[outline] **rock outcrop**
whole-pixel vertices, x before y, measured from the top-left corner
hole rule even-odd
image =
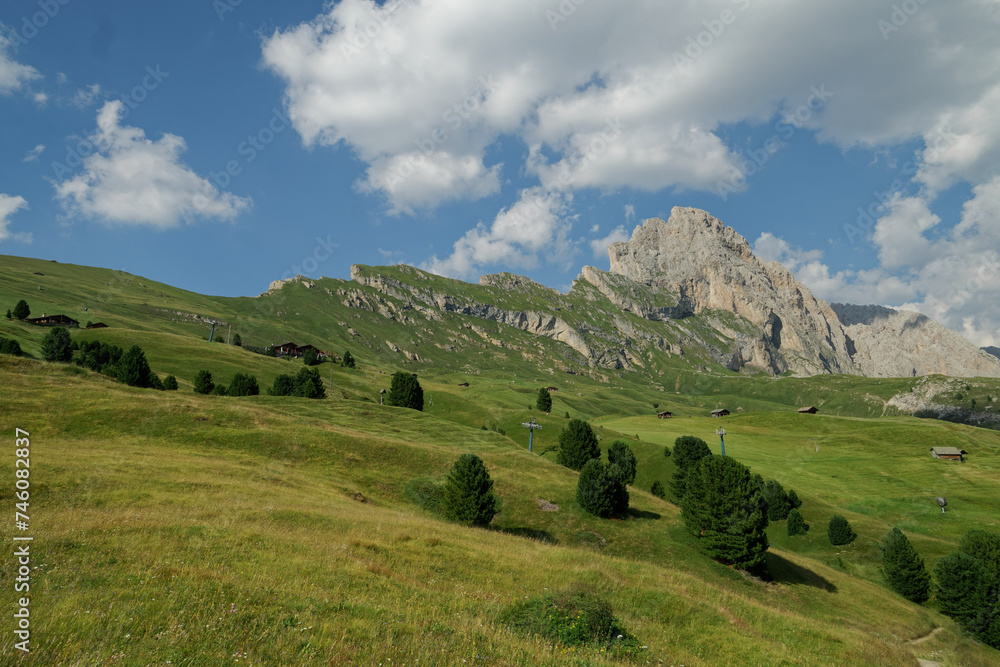
[[[745,365],[779,372],[788,370],[805,375],[821,373],[849,373],[855,371],[851,356],[851,345],[835,314],[826,302],[818,299],[785,268],[774,262],[765,264],[754,256],[746,239],[714,217],[699,209],[675,207],[668,222],[658,218],[647,220],[634,230],[630,241],[610,245],[611,272],[650,286],[677,294],[679,306],[696,314],[708,310],[729,311],[750,322],[756,330],[740,343]]]
[[[938,374],[955,377],[1000,376],[1000,360],[975,347],[959,334],[916,312],[904,311],[873,305],[861,306],[835,303],[830,306],[836,312],[848,335],[854,342],[856,350],[854,361],[861,373],[868,376],[893,377],[919,376]]]
[[[1000,360],[975,347],[961,336],[920,314],[873,306],[834,305],[817,298],[785,268],[776,262],[765,263],[756,258],[745,238],[702,210],[676,207],[668,220],[650,219],[635,228],[630,241],[609,246],[612,273],[676,297],[676,313],[703,313],[714,310],[731,312],[752,325],[752,330],[721,326],[722,333],[738,340],[737,350],[726,366],[733,369],[744,365],[778,372],[790,370],[797,374],[846,373],[883,377],[918,376],[937,373],[962,377],[979,376],[1000,377]],[[620,306],[645,317],[660,318],[660,312],[619,298]],[[596,286],[603,281],[600,276],[592,272],[583,275]]]

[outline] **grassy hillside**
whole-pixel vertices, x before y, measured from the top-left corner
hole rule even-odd
[[[0,299],[27,298],[34,314],[63,312],[80,320],[106,321],[112,328],[73,332],[74,339],[142,346],[155,373],[179,378],[179,392],[133,389],[75,366],[40,361],[41,328],[0,319],[0,335],[18,338],[27,357],[0,356],[0,415],[12,442],[15,427],[31,432],[33,652],[25,659],[8,643],[0,646],[0,664],[77,665],[398,664],[595,665],[624,664],[598,650],[573,649],[513,633],[499,621],[505,608],[525,598],[582,586],[604,597],[643,646],[635,664],[913,665],[917,656],[949,665],[995,665],[1000,654],[970,641],[930,603],[914,606],[885,589],[878,574],[878,541],[897,524],[932,566],[970,528],[997,530],[995,490],[1000,479],[1000,432],[898,416],[885,403],[915,381],[835,377],[801,379],[742,376],[665,357],[643,370],[570,375],[544,363],[561,343],[478,321],[461,314],[416,333],[411,322],[337,304],[338,280],[291,284],[259,300],[205,297],[112,271],[4,257],[0,263]],[[704,558],[680,522],[677,508],[646,493],[653,481],[668,482],[674,467],[663,451],[678,435],[699,434],[717,450],[716,427],[727,428],[727,453],[799,493],[811,532],[789,539],[781,522],[769,528],[771,582],[758,581]],[[590,420],[606,449],[615,438],[627,439],[640,463],[625,520],[599,520],[583,512],[575,502],[576,473],[555,464],[553,450],[568,415]],[[302,365],[207,340],[210,319],[232,324],[248,344],[294,340],[354,354],[358,369],[321,364],[328,399],[199,396],[190,391],[193,376],[203,368],[225,383],[238,371],[254,373],[263,387]],[[474,452],[485,460],[504,506],[488,531],[451,525],[415,502],[414,481],[440,482],[460,453]],[[424,413],[378,405],[379,392],[400,367],[418,373],[427,401]],[[849,547],[831,547],[825,537],[826,522],[835,511],[848,517],[861,537]],[[931,445],[955,445],[971,452],[964,465],[931,459]],[[13,605],[16,563],[0,558],[6,605]],[[555,386],[551,415],[533,410],[538,386]],[[531,417],[541,424],[530,455],[522,422]],[[799,415],[792,410],[803,403],[822,406],[819,415]],[[419,353],[424,363],[391,351],[387,342]],[[735,413],[722,421],[706,417],[717,405]],[[0,501],[13,505],[12,484],[3,484]],[[945,516],[932,501],[938,494],[950,498]],[[2,470],[13,481],[14,458],[7,456]],[[653,404],[678,416],[656,420]],[[14,527],[7,521],[0,531],[10,541]],[[559,506],[544,512],[539,500]]]

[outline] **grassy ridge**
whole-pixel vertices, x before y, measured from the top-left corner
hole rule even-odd
[[[29,358],[0,357],[0,414],[9,433],[15,426],[32,431],[32,513],[38,571],[32,575],[38,648],[28,664],[389,664],[616,664],[601,653],[569,653],[544,641],[515,636],[497,624],[503,608],[519,599],[581,584],[608,598],[627,628],[647,646],[649,664],[912,664],[914,655],[956,665],[995,664],[997,653],[972,643],[930,605],[920,608],[890,594],[879,582],[877,542],[893,524],[905,530],[931,566],[970,528],[997,530],[994,491],[1000,478],[1000,433],[892,415],[885,402],[915,381],[833,376],[777,379],[694,369],[689,360],[652,354],[645,370],[568,374],[555,368],[561,343],[458,314],[417,328],[403,311],[389,317],[340,303],[343,281],[296,282],[259,299],[206,297],[117,272],[3,257],[0,263],[0,298],[27,298],[34,314],[60,312],[113,325],[110,329],[73,332],[74,338],[142,346],[155,373],[179,377],[179,393],[132,389],[80,368],[39,362],[42,328],[0,319],[0,335],[18,338]],[[653,481],[668,482],[674,467],[662,450],[679,435],[698,434],[717,449],[715,427],[727,428],[727,453],[799,493],[810,533],[788,539],[782,522],[770,527],[772,584],[755,581],[703,558],[680,523],[677,508],[646,493]],[[319,365],[330,398],[321,401],[265,396],[238,399],[192,394],[191,380],[203,367],[225,384],[237,371],[254,373],[263,387],[302,366],[207,340],[206,317],[232,322],[248,344],[296,340],[339,351],[350,348],[360,368]],[[576,474],[555,464],[551,450],[568,415],[591,420],[606,449],[615,438],[626,438],[640,462],[627,520],[600,521],[575,505]],[[413,479],[441,480],[459,454],[472,451],[484,458],[505,505],[488,532],[443,523],[408,499],[407,486]],[[377,405],[379,393],[399,367],[418,373],[428,402],[424,414]],[[834,511],[848,516],[861,537],[848,548],[832,548],[825,539],[826,521]],[[955,445],[971,452],[969,463],[953,464],[930,458],[931,445]],[[556,386],[551,415],[533,410],[538,386]],[[529,456],[523,420],[542,423]],[[389,341],[428,360],[421,364],[389,350]],[[718,406],[735,411],[725,420],[708,419],[707,411]],[[931,498],[947,495],[950,511],[943,517]],[[820,415],[797,415],[795,406],[821,405]],[[10,582],[14,565],[0,558],[0,577]],[[0,664],[15,660],[10,644],[0,647]],[[943,629],[925,644],[908,644],[938,627]],[[652,403],[678,416],[658,421]],[[0,500],[12,504],[10,485],[1,485]],[[556,512],[539,510],[539,498],[559,506]],[[525,293],[523,307],[544,306]],[[2,464],[12,480],[12,458]]]
[[[946,619],[886,594],[883,588],[793,552],[774,550],[772,565],[780,580],[773,584],[757,583],[700,557],[681,527],[674,507],[633,489],[634,515],[626,521],[599,521],[574,507],[575,474],[527,452],[504,437],[413,412],[334,399],[322,402],[270,397],[235,399],[135,390],[64,367],[2,358],[0,398],[21,427],[32,430],[33,517],[38,531],[32,603],[39,607],[37,664],[90,665],[112,659],[119,664],[309,664],[321,658],[336,665],[373,662],[505,664],[569,664],[578,660],[539,640],[527,640],[496,626],[504,605],[544,591],[582,583],[611,600],[619,617],[646,644],[651,661],[718,664],[912,664],[912,650],[903,640],[946,627],[926,650],[941,650],[957,664],[987,664],[990,654],[961,638]],[[493,531],[466,529],[440,522],[405,501],[405,485],[414,475],[440,477],[460,452],[474,451],[486,460],[505,505]],[[518,537],[526,528],[551,534],[549,543]],[[559,504],[559,512],[539,512],[537,496]],[[612,664],[598,654],[583,656],[581,664]],[[10,559],[3,559],[3,577],[12,577]],[[0,657],[14,659],[9,643]]]

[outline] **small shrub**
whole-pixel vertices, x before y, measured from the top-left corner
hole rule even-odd
[[[170,391],[174,391],[178,390],[178,383],[174,375],[169,375],[164,378],[163,382],[163,386],[164,390]]]
[[[6,312],[6,319],[11,320],[13,319],[13,317],[11,309],[8,308]]]
[[[444,485],[427,479],[416,479],[408,481],[404,489],[404,493],[406,497],[420,507],[433,513],[437,514],[441,512],[441,504],[444,493]]]
[[[797,494],[793,489],[789,489],[787,493],[787,499],[789,503],[791,509],[796,509],[802,506],[802,502],[797,495]]]
[[[241,337],[239,333],[238,333],[236,334],[235,334],[232,341],[232,345],[240,347],[242,347],[242,341]]]
[[[808,531],[809,526],[805,521],[798,509],[792,508],[789,512],[787,518],[787,532],[789,536],[794,536],[804,534]]]
[[[666,492],[664,487],[660,481],[654,481],[651,487],[650,492],[655,496],[662,499],[666,498]]]
[[[153,389],[162,391],[165,389],[164,385],[156,373],[151,372],[149,376],[149,382],[148,386]]]
[[[566,419],[570,419],[570,413],[567,411],[566,410],[564,416]]]
[[[221,384],[216,384],[213,388],[210,395],[227,396],[227,390],[225,386]]]
[[[197,374],[194,380],[194,392],[201,394],[211,394],[215,387],[211,372],[207,370],[200,370]]]
[[[349,368],[355,368],[356,364],[355,360],[349,351],[345,351],[342,361],[342,366]]]
[[[605,600],[584,590],[572,589],[567,591],[537,596],[513,604],[501,613],[499,622],[518,633],[529,637],[536,636],[570,647],[589,647],[609,653],[614,657],[626,657],[637,654],[641,649],[638,640],[623,628],[619,619],[615,617],[611,605]]]
[[[664,457],[670,458],[668,457],[670,457],[672,453],[669,447],[665,445],[664,450]]]
[[[857,536],[848,521],[840,515],[834,515],[830,520],[828,524],[828,538],[831,544],[837,546],[849,544],[854,541]]]

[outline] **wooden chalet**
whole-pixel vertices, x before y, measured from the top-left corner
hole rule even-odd
[[[722,408],[711,411],[711,417],[722,417],[727,416],[731,414],[727,409]]]
[[[940,459],[964,461],[964,455],[968,453],[964,450],[953,447],[932,447],[930,450],[933,457]]]
[[[797,410],[798,413],[809,414],[816,414],[819,409],[813,406],[808,407],[804,407]]]
[[[97,322],[86,325],[85,329],[95,329],[108,328],[108,325],[102,322]]]
[[[24,321],[31,324],[43,326],[59,326],[75,328],[79,327],[79,322],[63,314],[59,314],[50,316],[44,314],[40,317],[36,318],[28,318]]]
[[[551,386],[546,388],[548,392],[559,391],[559,388],[554,386]]]
[[[297,347],[296,352],[294,356],[303,356],[307,350],[312,350],[321,357],[326,357],[325,352],[319,349],[314,346],[309,344],[305,344]]]
[[[297,356],[298,346],[292,342],[274,345],[273,349],[276,355]]]
[[[668,411],[662,411],[664,412],[659,412],[657,415],[659,419],[664,419],[671,418],[672,416],[672,412]]]

